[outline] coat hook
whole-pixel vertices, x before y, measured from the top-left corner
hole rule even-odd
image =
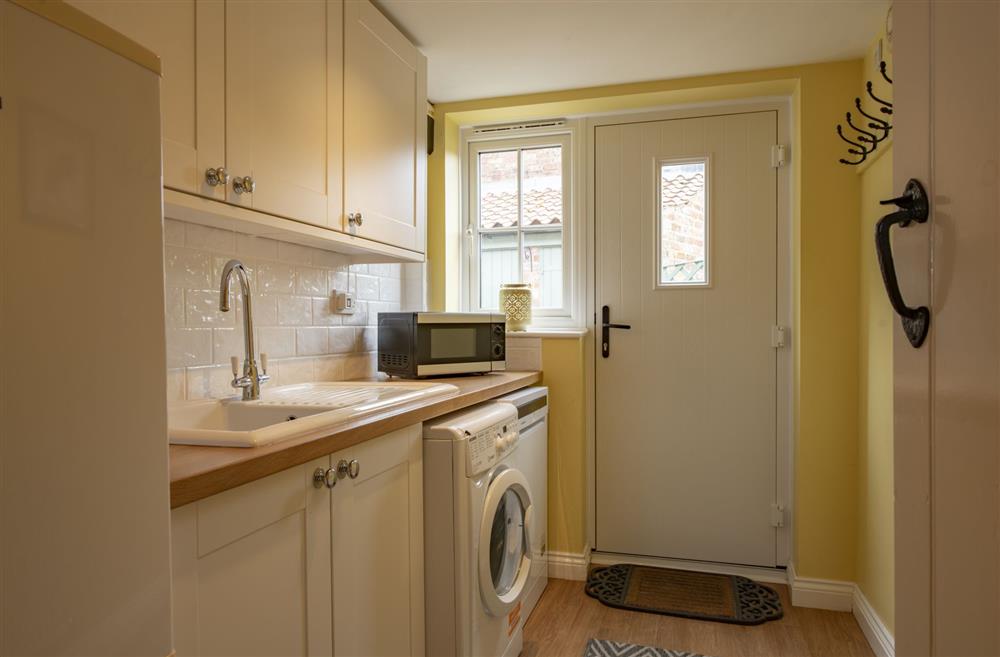
[[[893,104],[880,98],[873,93],[873,86],[871,81],[867,81],[866,88],[868,93],[871,98],[883,106],[880,108],[880,112],[886,114],[891,115],[893,112]]]
[[[880,140],[875,135],[875,134],[862,129],[856,126],[853,122],[851,113],[847,111],[846,116],[847,124],[861,135],[856,137],[859,142],[871,144],[871,150],[874,150],[875,146]]]
[[[875,129],[879,129],[884,131],[883,136],[878,140],[880,141],[887,138],[892,126],[886,121],[869,114],[863,109],[860,97],[855,97],[855,105],[860,114],[861,114],[870,120],[868,127]]]
[[[852,161],[841,158],[839,161],[844,164],[851,165],[858,165],[865,161],[870,151],[861,144],[855,142],[845,137],[842,130],[842,126],[838,123],[836,132],[840,138],[847,143],[858,148],[848,148],[848,152],[853,155],[857,155],[861,158],[856,161]]]
[[[887,71],[887,65],[885,61],[880,61],[879,70],[882,76],[885,80],[891,84],[893,84],[893,80],[888,76]]]

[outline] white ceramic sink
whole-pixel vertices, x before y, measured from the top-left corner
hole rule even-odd
[[[217,399],[173,404],[168,409],[168,434],[171,443],[178,444],[238,447],[252,447],[312,435],[318,437],[346,422],[418,400],[450,395],[459,391],[454,385],[428,382],[326,382],[297,384],[273,388],[262,392],[262,400],[245,402],[238,399]]]

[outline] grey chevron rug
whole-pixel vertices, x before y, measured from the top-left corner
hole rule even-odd
[[[705,657],[701,655],[684,651],[676,651],[655,647],[624,643],[607,640],[590,639],[585,650],[584,657]]]

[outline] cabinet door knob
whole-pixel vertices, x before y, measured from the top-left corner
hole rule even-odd
[[[348,217],[348,221],[350,225],[361,226],[363,223],[363,218],[362,213],[358,212],[356,213],[349,213]]]
[[[348,473],[350,478],[354,479],[358,477],[360,472],[360,465],[358,459],[352,459],[348,465]]]
[[[318,468],[314,471],[313,478],[313,484],[315,488],[319,488],[326,487],[331,489],[334,488],[337,482],[337,472],[332,468],[328,469]]]
[[[205,173],[205,180],[208,185],[214,187],[227,184],[229,180],[229,175],[224,167],[219,167],[215,168],[208,168]]]
[[[236,194],[253,193],[255,189],[255,182],[252,177],[248,176],[236,177],[233,181],[233,189]]]

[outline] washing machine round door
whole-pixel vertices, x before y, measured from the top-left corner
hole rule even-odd
[[[517,603],[526,585],[531,569],[531,555],[529,529],[533,512],[530,491],[525,476],[517,469],[506,469],[493,479],[487,492],[479,542],[479,574],[481,597],[488,611],[495,616],[504,615]]]

